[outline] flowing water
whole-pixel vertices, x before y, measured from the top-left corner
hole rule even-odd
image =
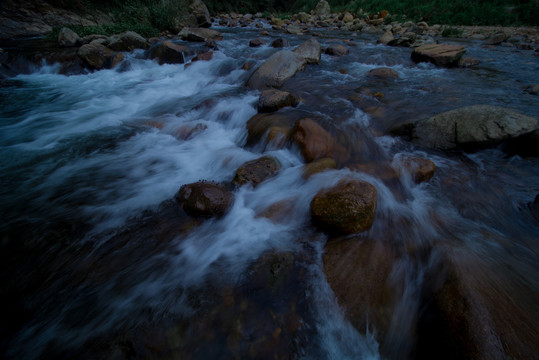
[[[297,109],[281,109],[299,117],[314,117],[346,145],[352,154],[352,162],[372,165],[362,169],[400,169],[402,156],[414,155],[429,158],[438,166],[432,181],[417,185],[405,171],[397,179],[384,177],[382,171],[340,169],[324,172],[305,180],[302,176],[303,159],[294,145],[281,149],[259,144],[248,148],[246,122],[255,114],[259,92],[243,86],[250,73],[240,69],[246,59],[261,64],[275,49],[268,46],[249,48],[249,40],[258,36],[258,29],[223,29],[225,37],[211,61],[199,61],[190,65],[162,65],[143,59],[143,51],[131,52],[117,69],[70,76],[60,75],[58,64],[42,64],[29,73],[2,81],[0,89],[1,256],[2,294],[0,350],[5,358],[22,359],[52,358],[249,358],[365,359],[414,357],[414,333],[421,306],[421,289],[437,252],[430,253],[420,259],[404,255],[393,266],[392,273],[400,295],[386,336],[392,345],[381,353],[373,329],[355,329],[349,321],[324,276],[322,253],[328,237],[311,226],[309,204],[316,193],[346,177],[367,180],[378,189],[378,207],[373,227],[363,236],[412,248],[427,248],[435,243],[473,253],[502,275],[493,278],[511,294],[512,301],[538,321],[539,263],[539,221],[529,207],[539,192],[539,159],[509,155],[496,148],[470,153],[443,153],[415,147],[405,141],[385,135],[391,126],[465,105],[489,104],[507,107],[531,116],[539,117],[538,97],[521,91],[526,84],[539,82],[539,58],[532,53],[503,48],[486,49],[476,42],[465,42],[469,54],[482,62],[472,69],[446,69],[410,62],[410,49],[375,45],[375,36],[335,31],[320,31],[323,46],[339,41],[351,48],[348,57],[322,56],[321,65],[310,65],[282,88],[303,98]],[[230,183],[238,166],[265,153],[276,157],[283,166],[278,175],[254,188],[247,186],[234,190],[235,203],[223,218],[202,221],[187,217],[172,198],[181,185],[202,180]],[[348,99],[359,87],[384,94],[364,111]],[[375,80],[364,77],[368,70],[385,65],[399,72],[398,80]],[[275,222],[260,214],[276,203],[286,204],[286,214]],[[286,35],[292,47],[309,38]]]

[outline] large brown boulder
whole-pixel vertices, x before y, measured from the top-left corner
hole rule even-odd
[[[305,118],[297,121],[294,127],[293,134],[293,140],[299,148],[306,162],[311,162],[318,159],[325,158],[332,158],[340,165],[344,164],[350,159],[350,155],[346,149],[341,145],[337,141],[332,135],[323,128],[315,121],[309,118]]]
[[[332,188],[323,190],[314,197],[311,203],[311,216],[314,224],[321,229],[332,234],[352,234],[368,230],[373,223],[376,209],[376,200],[377,192],[374,186],[364,181],[352,179],[344,179]]]
[[[281,164],[276,158],[269,156],[265,156],[245,163],[238,168],[233,179],[232,183],[237,186],[248,184],[256,186],[267,179],[276,175],[281,168]]]
[[[410,125],[412,138],[421,145],[441,149],[450,149],[458,147],[480,147],[496,143],[502,140],[516,137],[531,132],[536,128],[538,123],[537,119],[521,114],[506,108],[487,105],[474,105],[448,111],[420,121]]]
[[[131,51],[135,49],[147,49],[149,46],[148,41],[143,37],[137,33],[132,31],[127,31],[118,35],[114,35],[108,38],[108,47],[113,50],[118,51]]]
[[[182,206],[185,212],[190,215],[196,217],[212,217],[224,215],[233,203],[233,194],[223,185],[211,182],[200,181],[196,183],[188,184],[182,186],[175,196],[175,198]]]
[[[286,50],[282,50],[275,53],[271,56],[257,69],[253,73],[247,81],[247,86],[257,89],[262,89],[272,87],[280,88],[285,81],[293,77],[298,71],[303,70],[305,63],[305,59],[301,56],[291,51]]]
[[[259,112],[273,112],[287,106],[291,106],[295,107],[299,102],[299,98],[295,96],[288,92],[282,91],[274,89],[263,90],[260,96],[257,108]]]
[[[72,30],[66,27],[63,27],[60,31],[58,35],[58,42],[61,47],[71,47],[76,46],[80,43],[80,39],[79,35]]]
[[[495,359],[534,359],[539,353],[539,344],[536,337],[539,332],[539,314],[537,310],[538,293],[530,289],[527,281],[516,280],[506,276],[508,271],[515,271],[512,267],[475,253],[469,249],[457,248],[441,249],[437,265],[425,278],[423,307],[418,326],[418,359],[476,359],[480,360]]]
[[[324,0],[320,0],[317,4],[314,10],[315,15],[317,15],[321,17],[323,17],[331,15],[331,10],[330,6],[328,2]]]
[[[336,297],[339,304],[344,310],[347,318],[356,329],[361,332],[376,332],[376,338],[383,349],[386,344],[384,340],[388,332],[398,299],[395,293],[395,285],[391,281],[391,273],[397,258],[396,252],[386,243],[369,238],[349,238],[328,241],[324,249],[323,260],[324,271],[326,278]]]
[[[218,31],[212,29],[202,28],[193,28],[185,27],[178,35],[184,40],[198,42],[219,41],[223,39],[223,35]]]
[[[302,117],[302,114],[288,113],[277,112],[279,113],[259,113],[247,121],[246,127],[248,132],[247,143],[248,146],[252,146],[265,139],[266,136],[271,129],[282,129],[291,130],[298,119]]]
[[[185,46],[181,45],[168,41],[164,41],[151,47],[147,54],[150,59],[157,59],[160,65],[167,63],[168,64],[181,64],[185,62],[185,58],[184,54],[187,55],[195,52],[189,48]]]
[[[122,61],[124,57],[123,54],[114,51],[98,43],[92,42],[92,43],[81,46],[78,51],[78,55],[90,68],[98,70],[103,69],[109,69],[113,68]]]
[[[293,51],[299,55],[309,64],[319,64],[321,57],[321,47],[319,42],[315,38],[311,38],[300,45]]]
[[[210,16],[208,9],[204,3],[200,0],[191,0],[188,7],[190,15],[191,13],[196,19],[198,26],[203,27],[210,27],[212,22]]]
[[[427,44],[415,48],[411,55],[411,59],[416,63],[423,62],[430,62],[438,66],[443,66],[447,67],[458,66],[459,61],[466,51],[463,45],[443,44]]]

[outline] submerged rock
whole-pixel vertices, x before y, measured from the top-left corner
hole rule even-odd
[[[291,51],[286,50],[282,50],[269,57],[257,70],[256,69],[247,81],[247,86],[257,89],[262,89],[270,87],[274,87],[278,88],[282,86],[285,81],[293,77],[296,73],[304,68],[305,64],[305,59],[299,55]]]
[[[269,140],[270,132],[271,129],[277,130],[276,133],[287,133],[291,130],[298,119],[301,115],[293,113],[287,113],[278,112],[276,113],[259,113],[247,121],[246,127],[248,132],[247,143],[248,146],[252,146],[258,143],[264,139],[267,134],[267,140]]]
[[[348,238],[346,239],[328,241],[325,247],[323,255],[323,263],[325,276],[336,297],[339,304],[344,310],[347,318],[358,331],[364,334],[375,330],[376,338],[383,350],[387,344],[386,337],[390,329],[391,320],[396,310],[398,299],[396,293],[395,285],[392,281],[391,273],[397,258],[395,251],[386,243],[369,238]]]
[[[92,68],[97,70],[106,69],[111,69],[113,68],[122,61],[124,57],[122,53],[115,52],[108,48],[98,43],[92,42],[92,43],[81,46],[78,51],[78,56],[88,65]]]
[[[293,132],[293,138],[300,150],[306,162],[311,162],[318,159],[327,158],[331,158],[341,165],[345,163],[350,159],[350,155],[346,149],[341,145],[337,141],[332,135],[323,128],[315,121],[309,118],[305,118],[300,120],[295,124]]]
[[[337,169],[337,164],[334,159],[330,158],[323,158],[314,161],[303,166],[302,174],[303,178],[308,179],[312,176],[318,173],[324,172],[324,171],[333,169]]]
[[[481,147],[497,143],[503,140],[516,137],[533,131],[537,126],[538,120],[506,108],[487,105],[473,105],[445,112],[426,119],[421,120],[413,124],[404,125],[401,129],[408,127],[412,139],[420,145],[440,149],[450,149],[460,147]]]
[[[407,172],[411,175],[413,180],[417,183],[428,182],[434,175],[436,168],[435,164],[431,160],[423,158],[415,157],[406,157],[400,161],[402,167],[398,170],[403,170]]]
[[[58,42],[61,47],[71,47],[76,46],[80,43],[80,39],[79,35],[72,30],[66,27],[63,27],[60,31],[58,35]]]
[[[490,264],[488,260],[466,249],[444,249],[438,261],[438,266],[426,276],[424,288],[425,297],[418,326],[418,354],[421,359],[437,358],[446,359],[533,359],[539,352],[539,345],[536,340],[536,335],[539,331],[536,312],[530,306],[534,301],[529,294],[530,290],[519,288],[522,284],[516,284],[506,278],[504,272],[511,268],[500,267],[501,264]]]
[[[294,53],[299,55],[309,64],[319,64],[321,57],[321,47],[319,42],[315,38],[311,38],[300,45],[295,49],[294,48]]]
[[[427,44],[415,48],[411,55],[412,60],[417,63],[422,62],[430,62],[435,64],[435,65],[448,67],[457,66],[460,59],[466,51],[463,45],[441,44]]]
[[[368,72],[367,73],[367,77],[368,76],[385,79],[394,79],[399,78],[399,74],[394,70],[393,69],[384,67],[385,68],[379,68],[373,69]]]
[[[376,198],[377,192],[374,186],[364,181],[352,179],[344,179],[332,188],[323,190],[314,197],[311,203],[311,217],[315,225],[321,229],[332,234],[351,234],[361,232],[369,229],[373,223],[376,209]]]
[[[244,163],[236,172],[232,183],[237,186],[248,184],[255,186],[268,179],[276,175],[279,170],[280,170],[281,166],[280,162],[276,158],[269,156],[265,156],[260,158]]]
[[[299,102],[299,98],[295,96],[288,92],[282,91],[275,89],[269,89],[263,91],[260,96],[258,103],[257,108],[259,112],[273,112],[287,106],[291,106],[295,107]]]
[[[233,203],[233,194],[223,185],[211,182],[200,181],[196,183],[188,184],[182,186],[175,196],[175,198],[182,206],[185,212],[190,215],[196,217],[212,217],[224,215]]]

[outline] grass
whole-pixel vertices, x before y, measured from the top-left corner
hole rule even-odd
[[[76,11],[82,13],[89,13],[100,11],[109,15],[113,21],[113,25],[84,26],[70,25],[67,26],[81,36],[96,34],[108,36],[129,30],[134,31],[145,37],[150,37],[157,36],[160,31],[170,31],[174,29],[176,19],[189,13],[185,0],[129,0],[125,1],[117,0],[78,0],[74,1],[60,0],[49,0],[50,3],[56,6]],[[56,39],[60,28],[55,28],[47,37],[51,39]]]
[[[425,0],[329,0],[332,10],[343,11],[348,11],[359,14],[363,10],[373,13],[386,9],[392,14],[403,15],[407,18],[414,21],[426,21],[430,24],[461,25],[500,25],[504,26],[515,25],[530,25],[535,26],[539,25],[539,0],[439,0],[435,1]],[[316,6],[317,0],[299,0],[294,3],[293,11],[309,11]]]

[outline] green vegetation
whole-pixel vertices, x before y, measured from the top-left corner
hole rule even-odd
[[[160,31],[173,30],[176,20],[188,13],[187,5],[185,0],[129,0],[125,1],[117,0],[78,0],[74,1],[68,0],[48,0],[51,4],[62,8],[71,9],[83,13],[92,13],[99,11],[109,15],[114,24],[109,25],[89,26],[67,26],[82,36],[91,34],[110,35],[120,33],[129,30],[135,31],[141,35],[147,37],[157,36]],[[54,38],[58,35],[59,28],[55,28],[49,37]]]
[[[417,0],[328,0],[333,9],[339,11],[350,11],[358,14],[363,10],[370,13],[378,12],[384,9],[388,10],[391,14],[404,15],[409,19],[416,21],[426,21],[431,24],[462,25],[501,25],[505,26],[514,25],[539,25],[539,0],[533,0]],[[319,0],[298,0],[293,4],[292,11],[308,11],[314,8]]]

